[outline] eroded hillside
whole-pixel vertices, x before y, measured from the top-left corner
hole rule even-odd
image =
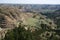
[[[56,23],[55,25],[54,22],[51,20],[46,18],[46,16],[36,13],[31,12],[33,13],[27,12],[21,12],[19,8],[18,7],[14,7],[4,6],[0,6],[0,27],[2,30],[0,31],[5,30],[7,30],[8,29],[9,31],[9,27],[11,29],[17,27],[18,27],[19,23],[22,23],[22,25],[27,25],[29,26],[27,27],[32,26],[31,29],[33,27],[34,28],[39,27],[37,28],[44,29],[42,28],[47,29],[56,29],[57,27]],[[4,31],[3,33],[5,33]],[[4,36],[4,35],[3,34],[3,36]]]

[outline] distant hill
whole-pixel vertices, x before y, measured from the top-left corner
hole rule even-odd
[[[25,12],[48,12],[46,11],[51,12],[52,12],[56,10],[60,9],[60,5],[55,5],[43,4],[0,4],[2,6],[10,6],[19,7],[17,8],[22,7],[22,10],[23,8]]]

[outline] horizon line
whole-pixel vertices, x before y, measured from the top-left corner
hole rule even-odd
[[[1,4],[32,4],[30,3],[0,3]],[[36,4],[39,5],[60,5],[60,4]],[[34,2],[33,4],[35,4]]]

